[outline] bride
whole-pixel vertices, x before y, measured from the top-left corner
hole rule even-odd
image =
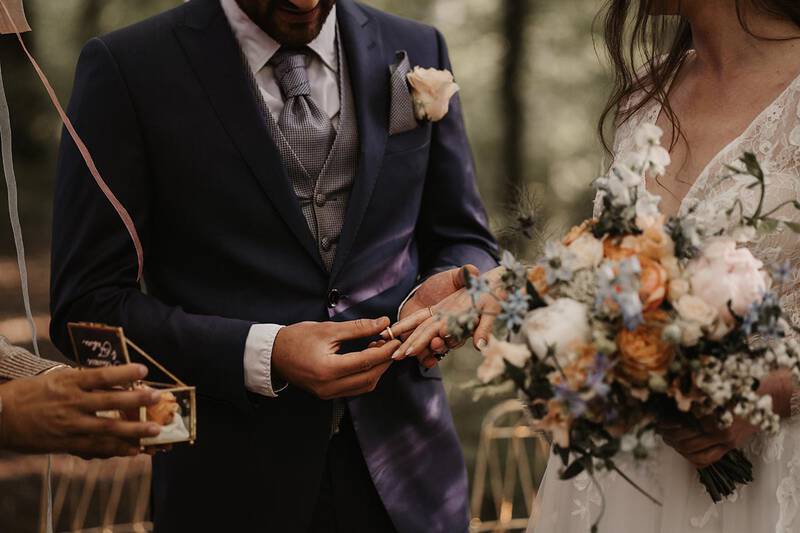
[[[674,161],[667,176],[647,184],[649,191],[662,197],[662,210],[667,214],[683,213],[694,206],[722,212],[732,205],[736,193],[750,211],[757,200],[754,191],[739,192],[731,182],[718,179],[744,152],[755,152],[768,174],[768,206],[800,197],[800,1],[791,0],[610,0],[605,19],[605,38],[616,72],[616,87],[603,117],[616,116],[615,154],[630,150],[634,131],[645,122],[658,125],[664,132]],[[787,533],[800,531],[800,404],[800,391],[789,375],[777,374],[762,382],[760,393],[772,395],[775,409],[783,418],[780,434],[769,438],[740,420],[730,430],[701,433],[687,427],[662,426],[654,458],[639,466],[624,460],[620,468],[664,505],[656,506],[614,473],[599,477],[601,491],[584,475],[570,481],[559,480],[560,460],[551,456],[539,495],[530,531],[537,533],[587,533],[606,500],[600,531],[647,533]],[[755,482],[739,491],[728,501],[714,506],[697,479],[696,468],[710,465],[734,447],[744,450],[754,464]],[[793,288],[782,295],[788,315],[800,325],[800,236],[784,231],[755,242],[753,251],[767,266],[790,262]],[[445,327],[431,315],[397,352],[420,353],[428,346],[441,350]],[[484,319],[475,334],[475,347],[483,347],[491,328]],[[449,311],[466,301],[463,294],[439,305]],[[798,213],[789,207],[777,212],[784,219],[800,220]],[[392,327],[397,334],[417,324],[410,320]],[[646,65],[637,71],[632,64],[641,53]]]
[[[800,198],[800,2],[793,0],[641,0],[634,2],[612,0],[606,16],[606,41],[617,72],[616,88],[604,116],[616,111],[617,123],[614,153],[629,151],[633,131],[643,123],[656,123],[672,141],[672,165],[666,177],[647,184],[649,191],[662,197],[662,208],[666,214],[683,213],[695,205],[722,212],[733,203],[734,183],[718,180],[728,166],[745,152],[756,153],[770,178],[768,205],[777,205],[788,199]],[[759,392],[773,396],[775,409],[784,419],[780,433],[774,437],[756,434],[755,428],[738,421],[730,430],[702,434],[684,427],[660,427],[662,438],[654,459],[638,469],[630,463],[624,466],[636,481],[663,503],[663,508],[653,505],[622,479],[612,474],[599,479],[607,505],[601,528],[607,532],[668,533],[699,532],[710,533],[765,532],[786,533],[800,531],[800,426],[795,419],[800,401],[791,376],[780,374],[765,380]],[[600,508],[601,492],[584,477],[566,483],[558,479],[559,463],[551,458],[542,486],[531,532],[586,532]],[[713,463],[734,447],[744,449],[755,466],[755,482],[739,491],[731,500],[715,506],[697,480],[696,469]],[[794,289],[781,296],[789,316],[800,324],[800,236],[784,231],[755,243],[753,252],[769,266],[790,260]],[[638,47],[646,51],[645,70],[634,72],[627,52]],[[756,201],[754,191],[746,191],[741,199],[750,210]],[[799,215],[789,207],[781,215],[797,221]],[[674,23],[678,25],[673,39],[666,38]]]

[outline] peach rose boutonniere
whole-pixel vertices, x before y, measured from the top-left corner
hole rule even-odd
[[[450,71],[424,68],[417,66],[407,76],[411,91],[416,119],[422,122],[437,122],[443,119],[448,113],[451,99],[460,89],[454,81],[453,75]]]

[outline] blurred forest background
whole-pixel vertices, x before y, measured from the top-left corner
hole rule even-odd
[[[498,232],[509,224],[509,215],[520,201],[530,195],[546,210],[534,212],[555,231],[590,214],[591,180],[602,171],[604,155],[595,133],[595,124],[610,85],[603,58],[595,50],[593,22],[603,0],[365,0],[368,4],[437,26],[447,38],[478,168],[481,192]],[[19,182],[22,220],[31,272],[33,300],[40,337],[46,341],[47,325],[51,196],[60,128],[57,116],[13,37],[0,37],[0,59],[12,114],[15,165]],[[24,37],[50,78],[65,106],[69,99],[74,69],[82,44],[91,37],[116,29],[179,4],[181,0],[25,0],[26,12],[34,31]],[[42,459],[0,457],[0,531],[18,533],[40,530]],[[448,358],[443,365],[456,421],[471,470],[473,468],[482,418],[498,398],[475,401],[462,384],[472,378],[480,356],[466,348]],[[0,333],[18,343],[30,345],[23,310],[3,187],[0,204]],[[82,512],[88,522],[102,523],[92,501],[86,502],[66,488],[56,504]],[[100,474],[74,460],[56,460],[56,476],[82,472],[101,488]],[[57,531],[75,530],[85,526],[73,514],[59,521]],[[507,238],[504,245],[525,252],[525,243]],[[59,355],[45,342],[44,354],[55,358]]]

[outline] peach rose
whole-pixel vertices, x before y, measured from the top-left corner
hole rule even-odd
[[[596,366],[596,358],[597,350],[592,346],[588,344],[577,345],[574,350],[577,357],[562,368],[564,375],[570,387],[576,390],[584,386],[589,376]],[[553,377],[552,381],[557,384],[563,382],[563,377],[559,371]]]
[[[614,261],[621,261],[636,255],[636,250],[625,247],[622,243],[613,239],[606,239],[603,241],[604,249],[604,256],[608,259]]]
[[[175,396],[172,393],[166,392],[161,394],[161,398],[157,404],[146,407],[148,421],[156,422],[160,425],[165,426],[171,423],[174,416],[178,409],[177,400]]]
[[[656,261],[650,258],[640,255],[639,260],[641,266],[640,285],[639,295],[644,308],[644,312],[653,311],[659,308],[666,297],[669,280],[666,270]]]
[[[428,69],[416,67],[408,74],[407,78],[412,90],[412,97],[417,120],[424,121],[438,122],[444,118],[448,112],[451,98],[459,91],[459,86],[454,82],[454,78],[451,72],[447,70]]]
[[[563,448],[568,448],[570,440],[569,436],[571,424],[571,419],[562,405],[556,400],[550,400],[546,403],[547,407],[547,413],[542,419],[534,420],[531,424],[534,430],[545,432],[551,435],[554,442]]]
[[[540,295],[546,295],[549,289],[546,279],[546,274],[545,270],[540,264],[528,270],[528,279]]]
[[[578,226],[574,226],[563,240],[562,243],[566,246],[568,246],[585,234],[593,227],[596,222],[593,218],[585,221]]]
[[[652,374],[665,375],[674,355],[674,347],[662,339],[662,332],[669,318],[666,313],[658,311],[645,316],[645,323],[632,332],[623,328],[617,338],[617,344],[619,348],[620,368],[628,378],[639,384],[647,384]]]

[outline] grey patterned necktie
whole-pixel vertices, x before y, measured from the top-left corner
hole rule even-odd
[[[302,165],[311,179],[316,181],[323,168],[335,139],[336,133],[329,117],[316,105],[311,97],[311,87],[308,79],[307,64],[309,54],[314,52],[307,48],[290,48],[282,47],[273,57],[270,62],[274,69],[274,75],[283,95],[285,103],[278,121],[279,128]]]

